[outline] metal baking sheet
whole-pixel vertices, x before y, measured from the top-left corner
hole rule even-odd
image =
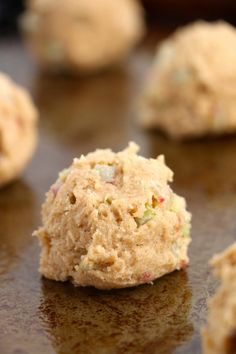
[[[0,70],[6,72],[31,91],[41,113],[39,124],[40,136],[36,153],[21,179],[0,191],[0,354],[75,354],[79,353],[114,354],[124,353],[167,354],[201,354],[200,330],[206,319],[207,300],[214,293],[217,283],[211,274],[208,262],[213,254],[222,250],[236,239],[235,211],[236,207],[236,136],[213,139],[206,139],[182,143],[171,142],[158,133],[144,132],[136,123],[138,101],[155,46],[153,40],[147,42],[136,51],[123,68],[86,78],[50,77],[42,76],[24,49],[19,39],[10,38],[0,40]],[[106,292],[88,288],[76,288],[68,283],[59,283],[40,278],[38,271],[39,247],[36,239],[31,236],[33,231],[40,223],[40,206],[44,199],[44,194],[56,178],[58,171],[69,165],[73,157],[88,153],[98,147],[109,147],[117,151],[125,147],[130,139],[141,145],[141,153],[147,157],[165,154],[167,163],[175,172],[174,190],[187,198],[188,208],[193,213],[192,232],[192,242],[190,248],[190,265],[186,271],[175,272],[155,281],[153,285],[145,285],[130,289]]]

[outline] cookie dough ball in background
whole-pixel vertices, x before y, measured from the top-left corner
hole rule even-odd
[[[168,183],[172,180],[172,171],[165,165],[163,156],[153,159],[147,159],[137,155],[138,147],[132,142],[127,149],[116,154],[110,150],[99,150],[74,160],[73,164],[67,169],[61,172],[58,179],[47,194],[47,198],[42,211],[43,225],[35,234],[39,237],[42,247],[40,263],[40,271],[46,278],[63,281],[70,279],[77,285],[86,286],[92,286],[105,289],[127,287],[149,282],[165,274],[181,268],[185,268],[188,263],[187,249],[190,241],[189,233],[190,227],[190,215],[186,210],[185,200],[173,193]]]
[[[232,354],[236,353],[236,274],[236,243],[235,243],[221,254],[214,257],[211,264],[214,266],[216,275],[221,279],[221,285],[214,296],[209,303],[209,309],[208,324],[203,333],[203,354]]]
[[[29,48],[42,68],[48,70],[59,70],[84,72],[98,70],[102,69],[108,66],[114,65],[123,60],[124,58],[143,36],[144,30],[144,24],[142,8],[136,0],[78,0],[33,0],[28,3],[28,9],[23,16],[21,22]]]
[[[157,128],[163,131],[173,138],[193,137],[211,134],[231,133],[236,131],[236,49],[236,33],[235,28],[224,22],[209,23],[205,22],[197,22],[176,31],[170,38],[163,42],[157,52],[147,80],[142,103],[140,120],[144,127]]]
[[[17,85],[9,78],[5,75],[0,73],[0,187],[4,185],[20,175],[26,164],[31,157],[34,151],[36,143],[36,128],[37,112],[28,94],[24,89]]]

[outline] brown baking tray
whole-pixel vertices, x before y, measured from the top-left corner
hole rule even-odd
[[[124,353],[167,354],[201,354],[200,330],[206,319],[207,300],[215,292],[216,284],[207,262],[213,254],[222,250],[236,239],[236,136],[179,143],[169,141],[161,134],[142,131],[136,123],[137,104],[145,76],[148,70],[157,39],[164,31],[159,31],[146,40],[120,69],[85,78],[46,77],[39,74],[33,62],[17,38],[0,40],[0,70],[9,73],[16,81],[30,89],[40,110],[41,116],[39,124],[40,138],[36,153],[21,179],[0,191],[0,354],[75,354],[79,353],[114,354]],[[98,147],[109,147],[117,151],[125,147],[130,139],[141,145],[141,153],[148,157],[164,153],[168,164],[176,173],[173,188],[187,199],[189,210],[193,213],[192,234],[193,240],[190,247],[190,267],[185,271],[175,272],[156,281],[151,285],[144,285],[136,288],[104,292],[89,288],[76,288],[69,283],[59,283],[40,278],[38,271],[39,247],[35,238],[31,237],[32,232],[40,223],[40,207],[45,193],[56,178],[58,171],[71,163],[73,157],[88,153]]]

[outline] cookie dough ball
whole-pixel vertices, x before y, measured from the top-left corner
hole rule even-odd
[[[138,146],[131,142],[129,147],[123,151],[115,153],[110,150],[97,150],[85,157],[75,158],[72,165],[67,169],[61,172],[58,179],[47,194],[47,198],[42,210],[43,225],[35,234],[39,237],[42,249],[40,263],[40,271],[45,277],[59,281],[72,280],[76,285],[87,286],[93,286],[104,289],[128,287],[152,281],[157,278],[176,269],[184,268],[188,263],[187,249],[190,241],[190,214],[186,211],[184,199],[174,194],[168,184],[172,179],[172,172],[165,164],[163,156],[153,159],[147,159],[137,155]]]
[[[116,64],[121,61],[141,38],[144,32],[144,23],[142,9],[136,0],[100,0],[96,1],[92,0],[34,0],[29,3],[28,9],[22,19],[22,26],[24,30],[29,47],[42,68],[54,70],[75,70],[83,72],[102,69],[108,66]]]
[[[147,83],[141,107],[141,121],[144,127],[155,127],[165,132],[171,137],[175,139],[213,134],[230,133],[236,131],[236,49],[236,33],[235,28],[224,22],[209,23],[205,22],[197,22],[177,31],[161,45],[157,52]]]
[[[19,176],[23,170],[26,164],[31,157],[34,151],[36,143],[36,128],[37,112],[27,92],[21,87],[17,85],[9,78],[0,72],[0,187],[4,185]]]
[[[203,333],[203,349],[204,354],[232,354],[236,353],[236,275],[236,243],[235,243],[221,254],[214,257],[211,264],[214,266],[216,275],[220,278],[221,284],[217,292],[209,303],[209,309],[208,324]]]

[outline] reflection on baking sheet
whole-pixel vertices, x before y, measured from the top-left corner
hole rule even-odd
[[[236,166],[235,162],[236,150],[236,141],[235,136],[227,136],[227,137],[196,140],[191,142],[171,142],[164,137],[153,133],[150,136],[149,155],[154,156],[164,152],[167,164],[175,173],[175,184],[179,187],[189,188],[202,191],[208,195],[219,197],[235,198],[234,194],[236,190]]]
[[[23,249],[31,243],[31,235],[35,220],[35,212],[34,207],[35,203],[33,191],[31,189],[27,184],[21,181],[17,181],[3,189],[0,194],[0,275],[2,276],[9,271],[9,267],[19,261],[23,253]]]
[[[188,283],[186,272],[181,271],[173,273],[158,280],[152,285],[140,286],[136,288],[106,292],[99,291],[91,288],[77,288],[69,284],[52,282],[44,279],[42,283],[43,298],[39,310],[39,315],[51,339],[53,347],[57,353],[71,354],[75,353],[154,353],[163,354],[172,353],[175,348],[191,338],[193,329],[188,319],[192,295]]]
[[[127,116],[130,111],[131,90],[135,84],[130,79],[131,74],[123,70],[117,70],[102,76],[98,75],[93,77],[83,78],[59,77],[39,76],[35,84],[35,90],[36,102],[40,108],[42,129],[48,134],[55,137],[64,143],[72,145],[85,140],[96,138],[96,144],[99,146],[98,139],[107,141],[108,135],[118,131],[122,132],[127,123]]]

